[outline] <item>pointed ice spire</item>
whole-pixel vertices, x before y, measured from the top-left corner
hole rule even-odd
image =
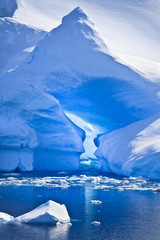
[[[76,8],[67,15],[62,18],[62,24],[65,23],[69,22],[73,22],[73,23],[78,21],[81,20],[88,20],[90,21],[89,17],[87,15],[83,9],[79,7]]]

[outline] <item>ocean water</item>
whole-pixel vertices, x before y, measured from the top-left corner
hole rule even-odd
[[[112,175],[103,175],[96,172],[87,172],[67,173],[62,172],[58,173],[18,174],[11,174],[7,175],[3,174],[0,175],[0,211],[14,216],[18,216],[31,210],[43,203],[49,200],[53,200],[60,203],[65,203],[72,221],[72,226],[64,225],[59,226],[22,224],[15,225],[11,224],[0,224],[0,240],[81,240],[156,240],[160,240],[160,193],[156,190],[160,188],[160,181],[151,181],[141,178],[125,178]],[[92,204],[90,200],[100,200],[103,204]],[[101,225],[94,225],[90,223],[94,221],[99,221]]]

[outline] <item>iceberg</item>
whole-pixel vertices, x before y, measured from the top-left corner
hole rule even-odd
[[[125,127],[103,135],[99,136],[95,141],[98,148],[95,153],[95,154],[99,160],[98,165],[99,170],[103,172],[110,172],[115,173],[121,175],[138,177],[140,176],[146,178],[155,179],[159,179],[160,175],[160,160],[159,162],[160,154],[160,115],[159,113],[151,117],[134,123]]]
[[[52,170],[62,171],[79,170],[79,157],[84,151],[83,142],[85,138],[85,131],[87,138],[84,146],[89,150],[83,157],[87,159],[93,156],[95,149],[92,142],[93,138],[98,134],[111,131],[151,116],[160,111],[159,92],[159,85],[143,77],[136,71],[120,63],[111,55],[110,51],[102,37],[98,32],[94,24],[82,8],[77,7],[62,19],[62,23],[57,27],[45,35],[36,45],[33,51],[31,51],[23,61],[18,62],[18,66],[2,75],[0,82],[0,155],[1,159],[0,166],[0,171],[54,171]]]
[[[84,10],[78,7],[62,19],[61,25],[47,33],[25,60],[13,71],[2,77],[3,82],[7,82],[9,79],[17,85],[15,81],[28,81],[28,84],[33,84],[33,78],[41,89],[58,99],[65,112],[68,112],[91,124],[105,129],[104,132],[116,129],[127,125],[135,121],[143,119],[157,113],[160,109],[160,105],[157,93],[160,87],[149,81],[130,68],[117,62],[112,56],[103,39],[96,29],[95,25],[87,15]]]
[[[29,212],[14,219],[15,223],[21,222],[19,223],[42,224],[47,224],[66,223],[70,223],[70,218],[68,214],[67,210],[64,204],[62,204],[62,205],[51,200],[49,200],[49,201],[41,205],[35,209]]]
[[[2,212],[0,212],[0,223],[7,223],[13,220],[14,218],[14,217],[6,213]]]

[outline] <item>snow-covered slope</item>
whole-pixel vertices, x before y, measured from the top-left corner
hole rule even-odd
[[[37,27],[41,29],[49,30],[61,23],[61,18],[74,8],[79,6],[86,10],[88,14],[92,19],[103,36],[109,47],[116,56],[121,57],[126,64],[136,68],[144,74],[146,74],[149,69],[145,68],[146,64],[146,60],[150,62],[151,73],[155,73],[147,76],[151,79],[153,78],[160,79],[159,70],[155,67],[160,61],[159,49],[160,27],[160,0],[137,0],[133,1],[125,0],[104,0],[100,1],[94,0],[77,0],[61,1],[57,0],[53,1],[47,0],[21,0],[17,2],[18,8],[14,14],[14,18],[23,23]],[[136,60],[137,56],[140,60],[138,66]]]
[[[134,123],[124,128],[118,129],[112,132],[98,137],[95,141],[98,148],[95,153],[99,160],[98,166],[100,171],[108,172],[112,172],[117,174],[129,176],[142,176],[147,178],[160,179],[160,119],[160,115],[159,113],[154,116],[150,118],[140,121]]]
[[[1,79],[2,75],[8,71],[13,71],[20,63],[24,61],[24,60],[37,44],[40,39],[44,36],[45,32],[31,28],[25,25],[21,24],[17,22],[11,18],[0,18],[0,77]]]

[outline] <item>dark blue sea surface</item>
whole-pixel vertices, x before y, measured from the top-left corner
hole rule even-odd
[[[45,225],[13,224],[0,224],[0,240],[81,240],[160,240],[160,192],[155,192],[160,186],[160,182],[156,181],[151,181],[143,179],[130,178],[102,175],[95,172],[63,173],[46,173],[31,174],[9,175],[0,174],[0,211],[14,216],[18,216],[31,210],[43,203],[49,200],[53,200],[60,203],[65,203],[72,221],[72,226],[64,225],[57,226]],[[103,204],[91,204],[90,200],[100,200]],[[90,223],[94,221],[99,221],[101,225],[94,225]]]

